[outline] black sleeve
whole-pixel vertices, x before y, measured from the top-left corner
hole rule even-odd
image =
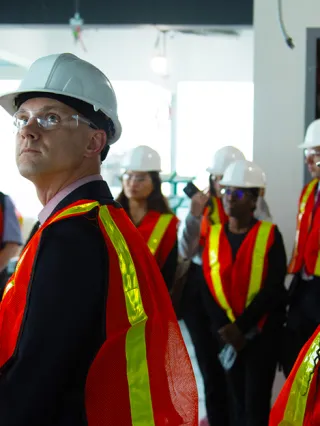
[[[211,328],[213,332],[217,332],[221,328],[226,325],[230,323],[230,321],[226,314],[225,310],[220,307],[213,297],[204,278],[199,284],[201,287],[201,294],[203,301],[204,306],[208,316],[210,317]]]
[[[66,409],[61,401],[67,390],[74,395],[67,404],[71,404],[79,389],[85,389],[86,376],[90,365],[105,338],[105,317],[108,268],[108,257],[102,235],[94,221],[81,216],[63,220],[52,225],[43,232],[31,280],[29,301],[21,335],[19,339],[16,356],[0,376],[0,426],[50,425],[57,424],[53,420],[61,409]]]
[[[174,246],[168,256],[164,265],[161,270],[162,275],[169,291],[172,289],[176,272],[178,260],[178,242],[176,241]]]
[[[274,242],[268,254],[268,270],[266,279],[263,287],[253,300],[251,304],[246,308],[241,316],[237,318],[236,322],[240,329],[245,333],[256,326],[260,319],[266,314],[271,312],[280,305],[284,303],[286,292],[284,285],[284,282],[287,271],[287,260],[282,236],[277,227],[275,227]]]

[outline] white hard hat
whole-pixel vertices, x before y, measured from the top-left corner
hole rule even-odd
[[[159,154],[153,149],[148,146],[142,145],[131,150],[125,157],[123,164],[123,169],[128,170],[144,172],[149,172],[153,171],[160,172],[161,170],[161,160]]]
[[[314,121],[308,126],[305,136],[304,143],[299,145],[298,147],[301,148],[313,148],[319,146],[320,146],[320,119],[318,119]]]
[[[208,172],[214,175],[223,175],[227,167],[233,162],[237,160],[241,160],[245,158],[244,154],[238,149],[232,146],[225,146],[214,153],[211,167],[206,168]]]
[[[245,160],[237,160],[228,166],[224,174],[222,180],[218,183],[223,186],[230,186],[244,188],[265,188],[266,184],[266,176],[262,169],[258,165],[253,162]]]
[[[42,57],[33,63],[16,91],[7,93],[0,97],[0,104],[9,114],[13,115],[17,109],[15,102],[17,96],[24,93],[40,92],[61,95],[81,100],[93,106],[94,111],[101,111],[112,120],[114,127],[114,134],[108,137],[110,145],[115,142],[120,138],[122,129],[117,114],[117,102],[115,93],[109,79],[96,67],[72,54],[65,53],[63,54],[56,54]]]

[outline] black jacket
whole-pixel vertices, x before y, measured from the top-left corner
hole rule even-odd
[[[106,301],[108,290],[108,255],[104,240],[93,211],[89,215],[74,217],[53,224],[43,231],[32,275],[26,314],[18,343],[17,354],[10,364],[0,372],[0,426],[83,426],[87,425],[84,402],[86,377],[91,364],[106,337]],[[112,204],[113,200],[107,184],[103,181],[96,181],[81,186],[61,201],[53,213],[81,199],[97,200],[102,204]]]

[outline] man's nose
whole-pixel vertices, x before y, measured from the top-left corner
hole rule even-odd
[[[31,117],[27,120],[29,121],[20,129],[18,131],[23,138],[29,138],[36,139],[38,136],[39,132],[39,128],[38,123],[36,117]]]

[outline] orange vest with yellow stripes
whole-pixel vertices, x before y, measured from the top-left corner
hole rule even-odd
[[[186,425],[197,426],[197,394],[195,381],[191,365],[164,282],[155,261],[135,228],[123,210],[111,205],[103,205],[91,200],[82,200],[60,211],[46,221],[27,244],[20,257],[15,272],[7,284],[0,307],[0,373],[14,361],[19,343],[19,337],[23,329],[32,282],[31,277],[36,260],[41,236],[44,229],[56,222],[95,211],[97,222],[105,240],[109,258],[109,282],[106,306],[106,339],[89,368],[85,392],[85,404],[88,426],[123,425]]]
[[[320,409],[319,376],[320,330],[320,325],[312,336],[302,349],[291,372],[282,389],[273,407],[270,415],[269,426],[276,426],[280,425],[287,426],[307,426],[320,425]]]
[[[206,238],[209,232],[210,226],[216,224],[220,224],[220,223],[224,224],[228,222],[228,217],[224,210],[223,204],[221,199],[214,196],[210,198],[212,203],[212,208],[206,207],[204,211],[201,223],[200,236],[200,245],[203,246],[205,245]]]
[[[161,270],[164,265],[177,240],[177,234],[178,220],[174,214],[164,214],[154,211],[149,211],[145,216],[137,228],[146,242],[151,252],[154,256]]]
[[[235,259],[233,262],[232,251],[222,224],[212,226],[209,233],[203,255],[203,267],[205,278],[213,297],[220,306],[225,312],[231,322],[234,322],[243,312],[259,292],[263,285],[266,276],[268,264],[268,252],[274,241],[274,231],[275,225],[268,222],[258,221],[247,234],[238,251]]]
[[[311,275],[320,276],[320,207],[314,212],[314,208],[316,187],[319,181],[314,179],[304,187],[300,199],[299,206],[299,210],[297,218],[297,222],[295,242],[293,253],[288,270],[289,273],[297,273],[304,267],[307,274]]]

